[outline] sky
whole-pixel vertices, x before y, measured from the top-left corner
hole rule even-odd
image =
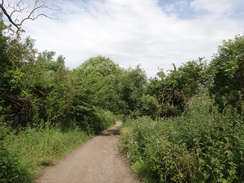
[[[55,51],[57,55],[62,55],[66,58],[65,63],[69,69],[75,68],[91,57],[100,56],[107,57],[122,67],[126,68],[130,67],[134,68],[138,65],[147,72],[148,77],[154,77],[160,68],[166,71],[173,68],[172,62],[178,67],[183,63],[203,57],[209,62],[217,51],[219,45],[221,45],[223,40],[233,39],[236,35],[244,33],[244,0],[69,0],[47,0],[48,5],[59,11],[53,11],[47,10],[45,13],[54,19],[48,19],[43,17],[33,21],[26,21],[23,27],[25,30],[25,36],[29,36],[36,40],[36,47],[40,52],[46,50],[51,51]]]

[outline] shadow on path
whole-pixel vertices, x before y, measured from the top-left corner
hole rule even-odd
[[[120,127],[122,124],[122,122],[118,121],[115,126],[104,131],[99,135],[102,136],[106,136],[119,135]]]

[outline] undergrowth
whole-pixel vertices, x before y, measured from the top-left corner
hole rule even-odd
[[[224,114],[218,113],[217,109],[212,105],[212,101],[207,97],[198,97],[192,99],[189,103],[188,109],[183,115],[179,117],[154,121],[146,117],[135,120],[127,121],[121,132],[120,145],[121,150],[128,159],[134,172],[145,182],[160,182],[171,183],[175,182],[182,183],[186,182],[195,183],[206,183],[204,182],[215,183],[219,182],[226,183],[241,183],[244,179],[244,133],[244,125],[243,116],[237,114],[230,109],[226,109]]]
[[[15,162],[13,169],[19,169],[25,171],[24,175],[17,172],[18,177],[22,178],[24,176],[24,180],[18,181],[11,181],[10,177],[14,177],[15,172],[11,169],[7,169],[6,172],[7,177],[3,177],[3,182],[31,182],[40,174],[43,167],[52,165],[58,160],[62,157],[68,152],[89,139],[91,136],[82,131],[78,129],[72,130],[68,130],[63,132],[59,129],[51,128],[53,129],[44,129],[40,130],[32,129],[28,129],[22,132],[17,135],[11,134],[8,135],[3,142],[5,147],[4,151],[9,154],[8,161],[6,161],[6,165],[10,165],[11,161]],[[1,158],[1,162],[3,162],[2,157]]]
[[[66,154],[81,144],[85,142],[93,136],[95,134],[90,132],[93,130],[86,132],[80,128],[76,127],[64,128],[60,128],[50,127],[49,125],[32,127],[27,128],[18,132],[17,136],[12,129],[7,127],[7,125],[1,123],[0,130],[0,143],[1,147],[0,152],[0,182],[7,183],[26,183],[33,182],[41,173],[43,169],[47,166],[52,166]],[[102,122],[102,130],[110,126],[115,122],[116,118],[111,112],[105,112],[99,116]]]

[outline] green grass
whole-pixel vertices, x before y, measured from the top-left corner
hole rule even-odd
[[[238,183],[244,180],[243,174],[244,170],[244,133],[244,123],[243,116],[237,115],[232,110],[226,109],[225,115],[218,113],[217,109],[212,105],[212,101],[207,97],[198,97],[192,99],[189,103],[188,110],[182,116],[174,118],[162,119],[154,121],[146,117],[135,120],[127,121],[121,132],[120,143],[121,150],[128,159],[134,172],[145,182],[168,182],[166,183],[180,182],[205,183],[203,182],[216,183],[220,182],[225,183]]]
[[[33,182],[41,173],[43,169],[47,166],[52,166],[66,154],[83,143],[90,139],[94,135],[93,130],[89,130],[88,129],[89,133],[85,132],[80,128],[76,127],[70,127],[70,129],[63,129],[59,128],[49,127],[50,126],[47,122],[35,128],[27,128],[20,131],[17,135],[0,120],[0,143],[1,147],[0,152],[0,182],[6,183],[10,182],[25,183]],[[98,126],[100,131],[107,128],[107,127],[112,126],[118,117],[112,113],[104,110],[100,110],[96,113],[98,121],[93,122]]]
[[[78,129],[70,130],[63,132],[59,129],[55,128],[38,130],[31,128],[21,132],[17,135],[12,134],[8,134],[3,141],[6,151],[10,154],[14,156],[17,162],[17,169],[25,171],[25,175],[19,175],[21,176],[25,176],[26,182],[32,182],[42,171],[45,166],[51,166],[65,155],[65,154],[91,138],[92,136]],[[4,180],[7,182],[12,182],[9,180]],[[6,173],[11,175],[11,172]],[[10,159],[11,162],[11,156]]]

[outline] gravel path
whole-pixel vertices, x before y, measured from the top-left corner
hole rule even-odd
[[[120,156],[118,146],[118,135],[119,127],[122,123],[117,121],[115,126],[105,131],[100,135],[93,138],[68,155],[56,165],[52,167],[48,167],[40,178],[36,180],[36,183],[138,183],[135,178],[131,175],[129,170],[125,163],[124,159]]]

